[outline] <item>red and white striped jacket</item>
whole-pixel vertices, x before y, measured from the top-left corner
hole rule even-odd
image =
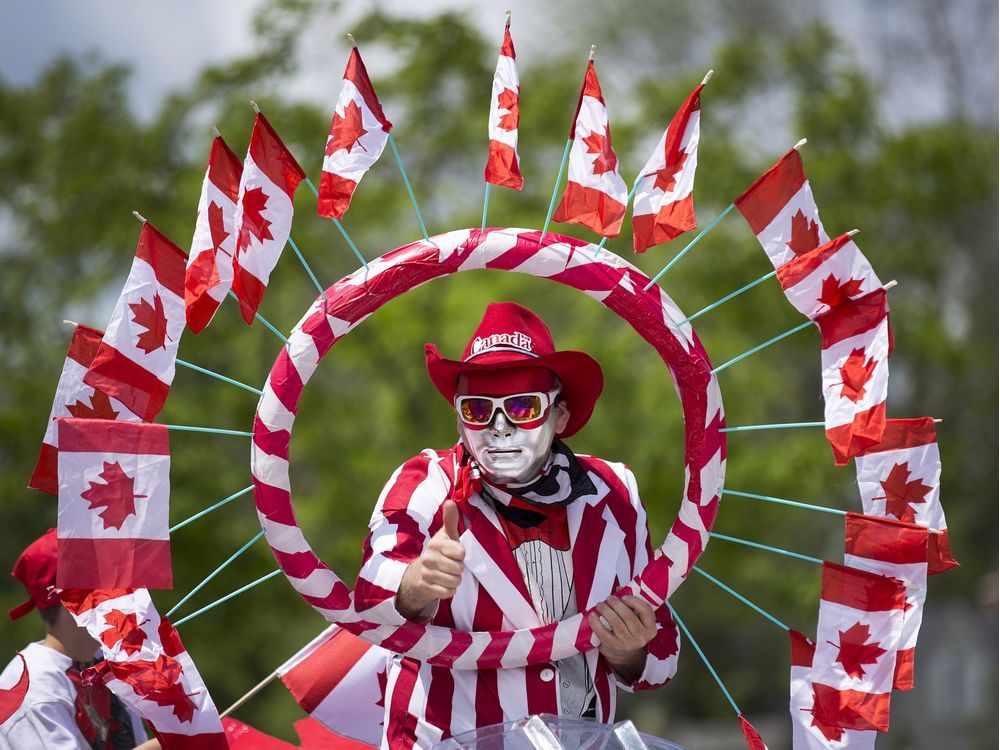
[[[397,656],[390,665],[386,688],[385,748],[429,747],[444,738],[482,726],[542,713],[559,713],[560,677],[558,663],[487,671],[452,670]],[[645,513],[633,474],[624,464],[610,463],[594,457],[578,456],[598,492],[576,499],[567,508],[577,604],[581,613],[604,600],[645,566],[651,552]],[[426,450],[397,468],[383,489],[370,522],[370,533],[364,544],[364,560],[354,591],[357,611],[392,604],[404,570],[441,526],[441,504],[450,497],[457,468],[456,449],[442,451]],[[462,630],[510,630],[543,625],[532,605],[530,596],[494,509],[476,492],[460,505],[460,539],[466,551],[465,570],[454,598],[441,602],[432,623]],[[666,606],[657,610],[658,635],[650,642],[644,672],[634,684],[622,683],[595,649],[585,654],[596,691],[596,718],[605,723],[613,720],[616,702],[615,682],[628,691],[652,688],[666,683],[676,672],[680,636]]]

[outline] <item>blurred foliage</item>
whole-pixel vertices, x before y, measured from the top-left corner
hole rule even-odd
[[[944,501],[960,570],[930,584],[929,608],[949,599],[973,600],[996,565],[997,131],[961,116],[891,130],[881,121],[876,88],[831,28],[813,20],[791,21],[781,1],[673,3],[669,15],[647,0],[621,5],[611,26],[604,6],[580,6],[576,21],[602,41],[599,64],[626,180],[710,62],[718,74],[705,92],[696,199],[702,226],[785,150],[762,147],[761,113],[784,117],[790,143],[807,134],[806,167],[830,235],[860,226],[860,244],[884,280],[900,280],[891,297],[895,335],[890,416],[940,416]],[[137,209],[184,247],[191,232],[213,121],[240,154],[253,121],[246,99],[256,99],[310,174],[317,179],[330,111],[288,95],[302,34],[315,23],[340,28],[336,3],[273,0],[259,12],[255,54],[206,69],[189,89],[171,95],[148,122],[136,119],[123,92],[129,71],[95,57],[57,60],[27,88],[0,82],[0,349],[0,408],[3,566],[55,520],[55,499],[25,490],[69,338],[63,317],[99,326],[107,319],[129,265],[138,231],[129,211]],[[676,509],[683,479],[681,418],[668,372],[641,338],[592,299],[533,277],[479,271],[432,283],[388,304],[336,348],[305,391],[293,439],[293,482],[300,521],[317,550],[345,579],[354,580],[370,508],[390,470],[420,449],[454,442],[453,418],[424,375],[420,346],[428,339],[457,354],[488,301],[508,298],[527,304],[547,319],[561,347],[586,349],[604,363],[607,386],[589,427],[571,442],[575,450],[629,462],[641,482],[654,538],[662,538]],[[432,233],[479,224],[489,88],[498,38],[484,39],[465,14],[450,11],[413,18],[371,12],[352,29],[393,66],[375,81]],[[181,628],[219,706],[225,708],[325,625],[280,578]],[[680,591],[675,604],[721,669],[745,713],[787,711],[787,640],[772,625],[699,578]],[[585,61],[553,45],[541,59],[521,58],[523,192],[493,190],[491,225],[541,226]],[[821,430],[789,430],[731,436],[728,487],[857,510],[853,468],[835,468]],[[818,338],[811,330],[784,341],[720,376],[730,425],[821,419]],[[715,541],[703,559],[704,567],[799,630],[814,630],[819,571],[809,566]],[[694,311],[769,270],[768,261],[736,214],[720,224],[662,283],[684,310]],[[249,484],[247,445],[238,438],[183,433],[173,437],[171,519],[179,520]],[[730,497],[720,513],[716,530],[833,559],[840,555],[841,520]],[[366,178],[344,223],[368,259],[414,239],[419,231],[392,157],[387,153]],[[154,592],[162,612],[259,528],[248,496],[174,534],[175,592]],[[771,282],[699,319],[698,332],[719,363],[800,322]],[[262,382],[279,342],[259,325],[248,331],[228,302],[207,332],[183,340],[181,357],[249,383]],[[255,404],[248,394],[179,367],[161,422],[248,428]],[[675,687],[625,700],[624,711],[662,732],[672,718],[719,718],[728,709],[688,646]],[[297,194],[293,236],[326,283],[353,271],[354,258],[304,188]],[[285,330],[293,325],[315,293],[302,269],[287,252],[273,276],[261,313]],[[183,608],[182,615],[272,569],[274,562],[262,541]],[[262,728],[287,738],[298,709],[281,687],[271,687],[239,713]],[[652,274],[691,237],[633,258],[628,234],[607,244]],[[40,632],[40,622],[0,623],[7,654]],[[10,579],[0,584],[5,608],[23,598]],[[987,717],[972,729],[989,737],[996,724]],[[557,226],[556,231],[587,238],[577,226]]]

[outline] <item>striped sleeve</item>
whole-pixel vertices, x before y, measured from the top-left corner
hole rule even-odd
[[[656,610],[657,634],[647,646],[647,656],[643,672],[635,682],[627,683],[623,681],[612,671],[619,686],[629,692],[652,689],[664,685],[672,679],[677,670],[680,641],[680,635],[667,606],[663,604]],[[621,464],[611,464],[622,478],[627,488],[630,501],[636,513],[635,528],[636,545],[632,575],[635,575],[645,567],[650,556],[651,550],[645,509],[639,496],[636,479],[629,468]]]
[[[438,463],[437,456],[433,451],[425,451],[397,468],[386,484],[379,498],[369,524],[369,533],[363,545],[363,561],[354,590],[355,606],[359,612],[374,609],[392,609],[387,615],[394,623],[399,617],[394,608],[394,601],[402,576],[410,562],[419,556],[431,535],[431,525],[440,517],[439,509],[450,491],[450,482]],[[383,620],[374,612],[370,612],[374,619]]]

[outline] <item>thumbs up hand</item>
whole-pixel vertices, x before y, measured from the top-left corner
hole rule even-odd
[[[432,617],[439,600],[451,598],[459,585],[464,567],[465,550],[459,540],[458,525],[458,508],[452,500],[446,500],[442,507],[442,527],[430,540],[420,556],[409,564],[401,579],[396,598],[396,608],[405,618],[416,621],[424,621]]]

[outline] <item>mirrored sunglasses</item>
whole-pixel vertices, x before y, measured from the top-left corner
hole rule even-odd
[[[502,410],[506,418],[513,424],[521,424],[535,421],[543,417],[559,391],[555,390],[550,392],[532,392],[499,397],[472,395],[459,395],[455,397],[455,407],[461,419],[467,424],[477,426],[490,425],[498,408]]]

